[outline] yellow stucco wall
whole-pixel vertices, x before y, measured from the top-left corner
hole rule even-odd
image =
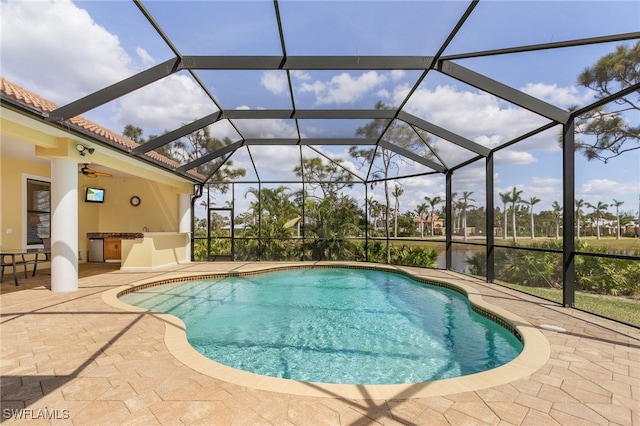
[[[78,183],[78,213],[79,219],[78,236],[79,250],[86,261],[87,239],[85,235],[89,232],[142,232],[144,227],[152,231],[178,231],[178,200],[179,188],[136,177],[128,178],[104,177],[92,179],[79,174]],[[0,159],[0,245],[4,248],[23,248],[23,218],[26,214],[23,201],[23,182],[26,176],[50,180],[50,166],[47,162],[22,160],[3,156]],[[97,186],[106,190],[105,202],[101,204],[84,202],[84,193],[87,186]],[[138,207],[132,206],[129,201],[132,195],[138,195],[142,201]]]
[[[110,178],[102,177],[93,179],[82,176],[79,185],[79,191],[81,198],[79,202],[80,228],[80,235],[84,235],[88,232],[143,232],[143,228],[156,232],[164,231],[178,232],[178,196],[180,192],[177,188],[140,178]],[[105,202],[101,204],[84,202],[84,193],[87,186],[99,187],[105,189]],[[130,204],[130,198],[135,195],[141,199],[140,205],[135,207]]]
[[[47,163],[31,162],[14,158],[4,157],[0,157],[0,246],[8,248],[21,248],[23,243],[23,218],[26,214],[23,211],[23,186],[24,174],[35,179],[40,178],[47,180],[50,178],[50,168]]]
[[[78,249],[82,261],[86,261],[88,245],[87,233],[97,232],[104,233],[115,232],[122,233],[141,232],[145,229],[154,232],[177,232],[179,227],[179,193],[190,193],[193,189],[193,182],[114,150],[59,127],[9,108],[3,104],[0,116],[0,246],[4,249],[25,249],[26,205],[24,197],[26,177],[50,181],[51,171],[50,158],[68,158],[77,161],[79,171],[82,163],[93,163],[113,172],[115,176],[91,179],[78,173]],[[106,189],[106,198],[103,204],[85,203],[84,198],[87,185]],[[95,150],[89,157],[82,156],[76,148],[78,143]],[[134,194],[142,199],[139,207],[132,206],[129,201]]]

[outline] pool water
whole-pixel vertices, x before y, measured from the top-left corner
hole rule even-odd
[[[304,381],[346,384],[385,384],[414,383],[461,376],[494,368],[513,360],[522,351],[522,343],[509,331],[473,311],[466,297],[452,290],[420,283],[400,274],[372,270],[328,269],[309,268],[239,277],[190,281],[159,286],[121,296],[123,302],[178,316],[186,324],[188,341],[197,351],[221,364],[263,375]]]

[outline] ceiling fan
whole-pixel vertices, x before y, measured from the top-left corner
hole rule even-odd
[[[95,178],[100,176],[103,177],[111,177],[112,175],[108,173],[96,171],[96,170],[89,168],[87,163],[85,163],[83,167],[80,170],[81,173],[86,176],[90,178]]]

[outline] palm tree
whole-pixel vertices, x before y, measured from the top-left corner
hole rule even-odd
[[[593,216],[596,220],[597,238],[599,241],[600,237],[600,219],[603,215],[603,211],[607,210],[608,205],[607,204],[600,201],[599,201],[596,206],[590,203],[586,203],[586,206],[590,208],[594,209]]]
[[[404,190],[398,185],[396,183],[393,195],[395,199],[395,204],[394,225],[394,238],[397,238],[398,223],[399,203],[399,197],[403,194]]]
[[[470,197],[474,192],[464,191],[462,197],[459,201],[458,204],[461,211],[462,220],[463,234],[463,241],[467,242],[467,230],[466,215],[466,211],[468,207],[474,207],[468,201],[476,201]]]
[[[373,231],[375,232],[378,227],[378,218],[382,212],[382,204],[376,200],[372,197],[367,198],[367,205],[369,209],[369,214],[373,219]]]
[[[522,190],[518,191],[516,187],[514,186],[511,193],[510,192],[508,200],[512,205],[512,219],[513,239],[514,243],[517,243],[516,218],[516,205],[522,202],[521,195],[523,191]]]
[[[619,207],[625,202],[621,201],[618,201],[614,199],[614,203],[613,203],[609,205],[616,208],[616,211],[617,227],[616,230],[616,239],[620,240],[620,228],[621,230],[620,224],[620,220]]]
[[[622,234],[625,226],[630,224],[637,220],[637,217],[633,215],[626,213],[622,212],[620,217],[621,231]]]
[[[553,211],[554,216],[556,220],[556,239],[560,239],[559,238],[560,218],[562,217],[562,213],[563,207],[556,201],[554,201],[552,205]]]
[[[261,235],[270,238],[278,237],[288,233],[283,226],[286,221],[293,215],[298,213],[297,209],[291,201],[291,197],[290,190],[286,187],[280,186],[276,188],[248,188],[245,193],[245,198],[249,195],[253,196],[256,200],[251,202],[251,209],[258,220],[253,223],[259,223],[258,228]]]
[[[424,225],[425,215],[428,211],[428,206],[426,203],[422,203],[416,207],[416,212],[420,221],[420,225],[421,239],[425,238],[424,237]]]
[[[507,233],[508,235],[507,224],[507,205],[509,201],[509,194],[510,193],[507,192],[503,193],[499,193],[500,198],[503,203],[504,227],[504,236],[503,234],[504,239],[508,239]]]
[[[457,196],[457,192],[452,192],[451,197],[451,212],[446,212],[446,207],[445,210],[445,214],[451,214],[451,215],[452,236],[455,232],[456,226],[455,227],[454,222],[456,218],[457,202],[455,201]]]
[[[434,221],[435,207],[443,202],[442,198],[438,196],[436,196],[432,198],[428,197],[424,197],[425,201],[428,203],[431,208],[430,210],[431,230],[431,236],[435,235],[434,234]]]
[[[584,213],[581,209],[585,204],[583,199],[577,199],[579,200],[575,200],[575,206],[576,210],[575,212],[576,216],[577,232],[577,239],[580,240],[581,236],[580,237],[581,231],[580,233],[581,225],[581,219]]]
[[[524,202],[530,206],[531,206],[530,214],[531,228],[531,239],[535,239],[535,228],[534,219],[533,206],[541,201],[541,200],[537,198],[534,196],[535,197],[531,197],[528,201]]]

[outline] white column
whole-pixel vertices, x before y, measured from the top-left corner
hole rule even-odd
[[[187,233],[186,252],[186,257],[183,261],[187,263],[190,262],[191,250],[191,194],[185,193],[180,193],[179,196],[179,232]]]
[[[53,292],[73,291],[78,289],[78,194],[77,190],[78,180],[77,164],[75,160],[67,158],[51,158],[51,165],[51,270],[51,287]]]

